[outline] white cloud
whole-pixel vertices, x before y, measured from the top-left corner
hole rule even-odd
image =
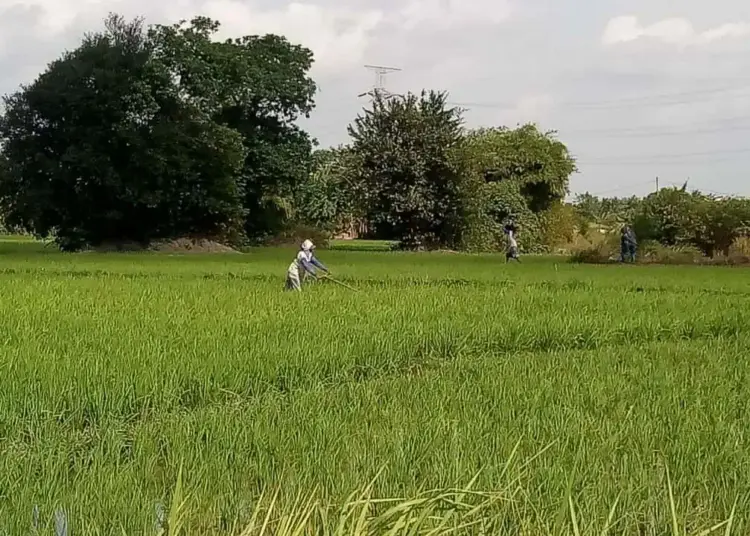
[[[591,0],[307,0],[31,0],[0,0],[0,93],[14,91],[20,83],[29,82],[66,48],[76,46],[84,32],[100,29],[109,10],[128,16],[145,15],[147,24],[174,22],[201,14],[221,20],[224,36],[275,32],[314,50],[316,62],[312,75],[322,90],[316,96],[317,108],[305,125],[325,145],[346,142],[345,128],[366,101],[356,97],[372,83],[372,75],[361,66],[367,63],[399,66],[404,70],[387,78],[386,86],[394,92],[446,89],[457,102],[484,103],[467,111],[467,126],[512,126],[519,122],[537,121],[543,129],[556,129],[574,153],[599,161],[573,178],[573,190],[601,191],[605,183],[624,185],[640,183],[657,174],[675,182],[704,172],[715,190],[750,194],[746,173],[750,158],[741,154],[722,160],[708,156],[702,165],[680,161],[648,166],[601,163],[601,158],[614,155],[619,160],[651,155],[658,151],[667,154],[719,151],[746,147],[736,131],[714,131],[729,120],[745,126],[750,122],[750,94],[741,75],[750,65],[750,13],[746,0],[679,0],[679,18],[669,18],[669,3],[644,0],[597,0],[597,9],[591,9]],[[609,44],[659,44],[662,50],[651,50],[634,61],[630,54],[612,54],[609,47],[590,47],[590,35]],[[703,92],[627,106],[577,107],[565,103],[629,100],[647,96]],[[732,50],[713,50],[707,43],[732,43]],[[629,12],[640,16],[613,18],[602,35],[607,18]],[[711,94],[714,87],[737,86],[737,90]],[[694,53],[673,55],[684,48]],[[680,135],[661,136],[663,130]]]
[[[671,45],[687,46],[694,45],[706,45],[722,39],[733,38],[735,39],[750,36],[750,23],[744,22],[738,22],[728,23],[700,32],[696,30],[690,21],[684,18],[673,18],[665,19],[648,26],[642,26],[636,16],[619,16],[610,20],[605,29],[602,40],[605,45],[613,45],[631,42],[644,38],[650,38]]]
[[[512,6],[508,0],[411,0],[397,13],[396,21],[406,29],[412,29],[420,25],[427,24],[433,29],[443,29],[468,24],[498,24],[506,21],[513,13]]]
[[[24,12],[34,17],[34,26],[25,30],[30,31],[41,31],[49,33],[53,37],[70,26],[81,11],[86,12],[91,4],[116,4],[118,0],[105,0],[101,2],[94,0],[82,0],[78,2],[67,0],[0,0],[0,15],[13,12],[17,13]]]
[[[10,8],[30,10],[35,14],[35,25],[28,29],[44,40],[55,39],[75,25],[83,20],[86,26],[94,26],[110,11],[120,12],[127,16],[148,15],[148,23],[180,20],[200,13],[219,20],[222,24],[222,36],[235,36],[251,34],[277,33],[287,36],[291,41],[303,44],[313,50],[316,60],[315,71],[331,72],[344,70],[361,63],[369,42],[369,34],[383,19],[382,11],[375,9],[349,9],[345,5],[331,7],[305,2],[282,3],[277,7],[261,8],[245,0],[210,0],[203,2],[187,0],[168,0],[158,5],[141,0],[0,0],[0,14],[7,13]]]
[[[350,69],[353,65],[361,63],[369,42],[369,33],[383,20],[383,13],[377,10],[368,10],[358,11],[339,8],[332,9],[313,4],[293,2],[278,10],[258,10],[239,0],[211,0],[203,4],[202,12],[215,19],[222,21],[223,34],[235,36],[240,35],[274,33],[284,35],[293,42],[301,43],[313,50],[315,57],[315,70],[331,72]]]

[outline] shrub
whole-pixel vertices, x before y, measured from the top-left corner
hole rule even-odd
[[[582,239],[582,242],[574,248],[569,261],[574,263],[601,264],[618,261],[620,253],[620,247],[619,236],[611,233],[595,235],[592,233],[590,240]]]
[[[574,241],[576,235],[577,219],[577,215],[574,206],[560,202],[554,202],[550,210],[542,215],[541,242],[552,250],[556,250],[570,244]]]
[[[319,248],[325,248],[329,247],[331,238],[330,232],[306,225],[295,225],[288,228],[268,239],[264,244],[275,246],[298,246],[306,239],[310,239]]]
[[[729,256],[750,256],[750,237],[746,236],[742,236],[735,239],[729,249]]]
[[[657,242],[648,241],[641,245],[638,258],[639,262],[654,264],[679,265],[688,264],[697,264],[705,262],[707,260],[702,251],[694,246],[666,246],[662,245]]]

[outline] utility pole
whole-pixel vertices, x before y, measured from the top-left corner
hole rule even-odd
[[[392,72],[396,72],[401,71],[401,68],[372,65],[364,65],[365,68],[375,73],[375,82],[372,89],[357,96],[359,97],[370,96],[371,101],[375,100],[378,97],[387,99],[398,95],[392,93],[385,89],[385,79],[386,75]]]
[[[656,190],[657,193],[659,190],[659,177],[657,176],[655,180]]]

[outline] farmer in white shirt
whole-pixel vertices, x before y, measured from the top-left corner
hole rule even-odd
[[[508,246],[506,254],[506,263],[510,260],[515,260],[520,263],[520,261],[517,242],[515,236],[515,230],[512,228],[506,228],[506,232],[508,236]]]
[[[302,291],[302,287],[301,282],[308,274],[314,278],[316,277],[316,268],[320,269],[327,273],[330,271],[314,256],[314,251],[315,247],[312,241],[308,239],[302,243],[301,248],[293,262],[289,266],[285,286],[286,290]]]

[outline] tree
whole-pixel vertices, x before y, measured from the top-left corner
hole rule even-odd
[[[697,218],[697,224],[694,228],[698,230],[693,238],[693,244],[702,250],[705,255],[712,257],[717,253],[729,255],[731,247],[736,239],[742,236],[746,236],[750,230],[750,199],[731,199],[717,198],[710,196],[703,196],[696,205],[695,211]]]
[[[700,204],[705,201],[705,197],[698,192],[690,193],[684,188],[664,188],[644,198],[634,220],[634,230],[640,239],[655,240],[667,246],[688,245],[694,245],[696,237],[705,234],[704,221],[698,216]]]
[[[355,221],[363,219],[366,210],[364,190],[356,163],[356,159],[351,149],[347,147],[316,150],[313,154],[313,169],[308,179],[297,188],[294,201],[295,218],[299,223],[311,226],[330,234],[350,228]]]
[[[65,250],[112,241],[148,242],[152,239],[192,233],[222,234],[229,231],[242,221],[241,191],[236,179],[245,155],[240,136],[229,129],[206,121],[197,108],[184,104],[170,76],[153,59],[153,45],[144,33],[141,19],[128,22],[113,14],[106,20],[105,31],[86,36],[78,48],[63,55],[32,83],[4,100],[6,110],[0,122],[3,151],[8,163],[8,173],[0,185],[0,202],[8,222],[43,237],[53,234]]]
[[[155,56],[176,81],[181,96],[201,110],[210,119],[239,133],[246,152],[241,178],[246,212],[245,230],[250,238],[262,238],[279,230],[289,216],[294,191],[310,175],[312,142],[308,135],[293,123],[300,117],[310,115],[317,86],[308,74],[314,60],[310,49],[289,43],[285,38],[276,35],[248,36],[219,42],[212,40],[219,28],[218,22],[204,17],[195,17],[189,24],[184,21],[170,26],[156,25],[149,32],[155,46]]]
[[[611,230],[632,222],[640,207],[641,200],[634,196],[626,198],[600,198],[588,193],[577,195],[573,204],[578,218],[579,233],[586,236],[590,227],[594,225]]]
[[[0,152],[0,185],[7,183],[10,179],[10,166],[7,158],[4,154]],[[4,232],[8,232],[10,227],[8,224],[7,217],[4,212],[0,212],[0,231]]]
[[[456,168],[452,153],[462,142],[462,120],[460,110],[447,106],[445,93],[423,91],[420,95],[409,94],[402,98],[376,98],[371,108],[355,119],[349,130],[352,141],[352,150],[360,162],[362,178],[368,192],[368,215],[371,222],[382,229],[408,249],[445,247],[452,247],[457,244],[461,231],[460,198],[461,172]]]
[[[6,111],[0,123],[0,130],[10,171],[0,186],[0,201],[8,218],[42,236],[54,233],[64,248],[122,240],[142,242],[185,234],[263,236],[281,225],[296,185],[309,174],[312,141],[293,121],[312,110],[315,84],[307,75],[312,61],[312,53],[277,36],[250,36],[219,42],[212,40],[220,24],[201,17],[172,26],[152,26],[146,33],[141,20],[129,22],[114,14],[107,19],[105,31],[87,36],[76,50],[66,53],[32,84],[5,99]]]
[[[519,223],[522,244],[528,249],[541,246],[544,232],[543,214],[562,201],[567,193],[570,175],[576,171],[576,166],[565,145],[554,137],[554,132],[540,132],[535,125],[528,124],[515,129],[501,128],[484,128],[468,131],[462,150],[463,167],[469,175],[463,186],[466,193],[465,204],[470,207],[472,227],[465,232],[465,243],[468,248],[490,248],[497,240],[502,225],[511,219]]]
[[[667,247],[693,247],[699,249],[704,255],[712,257],[719,253],[729,256],[731,247],[737,238],[750,235],[750,200],[714,197],[697,191],[689,192],[686,184],[678,188],[664,188],[641,199],[636,197],[624,198],[598,198],[589,194],[579,195],[576,199],[575,208],[582,220],[593,222],[616,230],[619,225],[631,222],[639,238],[643,241],[653,240]]]

